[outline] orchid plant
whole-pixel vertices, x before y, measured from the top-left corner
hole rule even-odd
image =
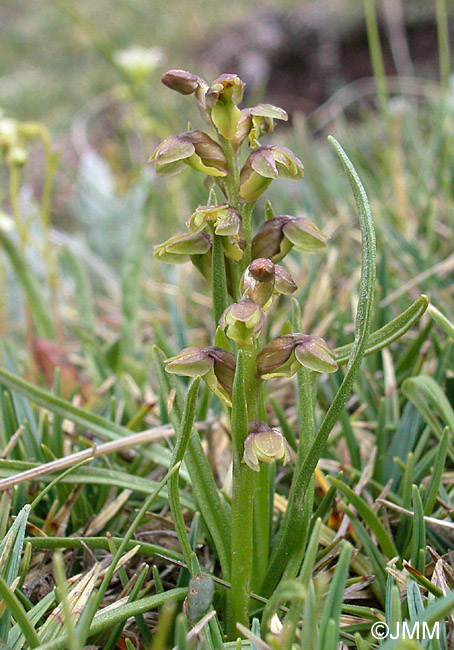
[[[208,347],[191,347],[168,359],[155,354],[156,369],[162,385],[173,386],[178,396],[182,391],[172,374],[194,378],[187,394],[186,407],[178,406],[180,418],[175,420],[180,437],[174,453],[174,461],[184,459],[192,477],[194,494],[213,548],[220,562],[223,578],[229,585],[225,621],[226,637],[234,639],[248,627],[252,596],[269,597],[281,581],[297,577],[310,535],[314,495],[314,472],[330,433],[345,404],[367,348],[375,280],[375,239],[371,216],[364,190],[348,157],[335,139],[330,140],[343,164],[359,209],[362,238],[362,269],[354,344],[334,352],[323,338],[302,331],[300,307],[296,299],[292,300],[292,316],[278,336],[264,341],[271,306],[281,295],[290,296],[299,289],[288,270],[281,263],[292,249],[302,254],[317,254],[327,246],[327,237],[306,216],[276,215],[268,201],[263,209],[256,203],[275,179],[284,178],[298,181],[303,178],[303,164],[289,148],[262,143],[263,138],[274,131],[276,120],[287,121],[286,111],[267,103],[240,109],[245,85],[236,74],[223,74],[210,83],[185,70],[169,70],[161,79],[167,87],[184,95],[193,95],[207,131],[189,129],[162,141],[151,157],[158,175],[174,175],[187,168],[206,175],[207,205],[198,205],[186,220],[186,229],[155,247],[155,256],[168,263],[192,263],[211,286],[215,338]],[[231,495],[219,491],[193,425],[195,399],[200,378],[220,400],[230,423],[232,462]],[[293,452],[284,434],[270,426],[266,404],[271,379],[297,375],[297,396],[300,434],[293,439]],[[317,432],[314,421],[315,385],[317,375],[336,372],[348,361],[340,386]],[[285,513],[276,527],[273,506],[276,463],[289,464],[291,480]],[[197,569],[179,504],[178,491],[170,489],[172,515],[188,565]],[[379,335],[379,348],[388,344],[390,336]]]

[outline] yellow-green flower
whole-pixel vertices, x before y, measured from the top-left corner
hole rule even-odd
[[[255,471],[260,471],[260,462],[269,463],[281,460],[284,466],[290,459],[289,445],[283,435],[263,422],[259,421],[253,421],[249,423],[249,434],[245,440],[244,449],[244,453],[242,461]]]

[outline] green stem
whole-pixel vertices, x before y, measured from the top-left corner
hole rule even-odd
[[[256,476],[256,485],[254,495],[254,538],[255,542],[254,553],[254,566],[252,586],[253,590],[258,593],[262,586],[268,568],[270,544],[270,536],[272,516],[272,503],[273,499],[272,482],[274,475],[272,468],[269,464],[262,463],[260,467],[260,471]],[[256,379],[258,384],[257,391],[258,419],[264,422],[267,422],[267,411],[265,401],[263,382]]]
[[[253,592],[260,593],[261,588],[268,568],[269,559],[270,537],[271,494],[270,487],[272,474],[270,465],[262,462],[259,473],[255,477],[254,504],[254,567],[252,585]]]
[[[242,462],[245,441],[248,434],[248,422],[258,418],[259,396],[261,385],[256,373],[256,353],[254,347],[249,345],[241,345],[239,351],[233,391],[233,403],[231,424],[233,448],[233,477],[231,527],[232,539],[232,558],[231,581],[232,587],[229,593],[229,611],[227,631],[230,640],[238,637],[236,626],[238,622],[248,627],[248,616],[253,564],[254,535],[253,526],[255,481],[254,472]]]
[[[222,238],[214,233],[214,229],[212,229],[212,293],[215,328],[219,325],[219,320],[230,301],[228,295],[226,279],[226,272],[224,255],[222,243]]]
[[[251,252],[252,230],[252,215],[255,202],[251,202],[244,205],[242,212],[242,220],[243,234],[246,244],[243,257],[243,268],[245,268],[250,264],[251,260]]]
[[[233,148],[231,142],[221,136],[220,137],[220,141],[223,148],[224,154],[227,162],[228,174],[224,179],[224,186],[227,199],[230,205],[238,210],[240,209],[240,198],[239,194],[240,178],[239,158]]]

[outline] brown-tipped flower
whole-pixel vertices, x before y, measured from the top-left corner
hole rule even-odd
[[[303,176],[303,165],[299,159],[287,147],[267,146],[256,149],[250,154],[241,171],[240,178],[240,195],[245,201],[250,202],[255,201],[266,189],[273,179],[280,177],[295,179],[301,179]]]
[[[150,159],[154,163],[157,173],[161,175],[173,175],[181,171],[187,165],[196,170],[212,176],[227,176],[227,163],[222,148],[212,138],[202,131],[187,131],[176,136],[172,136],[163,141],[156,149]]]
[[[323,373],[335,372],[338,367],[325,341],[320,337],[297,333],[277,337],[268,343],[257,356],[257,368],[258,374],[263,380],[281,376],[292,377],[301,365],[313,371]]]
[[[286,121],[288,120],[288,114],[282,109],[270,104],[260,104],[250,109],[250,112],[252,125],[248,135],[249,145],[252,149],[260,146],[259,138],[264,134],[271,133],[274,131],[274,120],[278,119]]]
[[[162,83],[171,89],[184,95],[188,95],[194,93],[199,86],[202,80],[196,75],[184,70],[177,69],[173,69],[166,72],[162,77]]]
[[[199,206],[186,223],[188,228],[191,233],[196,233],[202,231],[208,224],[212,223],[216,234],[226,236],[237,235],[239,231],[241,223],[241,218],[239,212],[234,208],[225,203],[221,205],[207,206]]]
[[[291,249],[294,246],[298,251],[311,253],[318,251],[326,246],[326,236],[310,221],[304,217],[294,217],[287,215],[280,215],[280,216],[267,220],[261,227],[253,239],[252,242],[251,252],[253,259],[267,257],[274,262],[281,260]]]
[[[253,279],[257,281],[262,283],[267,282],[274,280],[275,272],[275,266],[271,260],[266,258],[259,258],[252,261],[248,268],[248,270]]]
[[[206,93],[206,102],[208,107],[214,108],[219,101],[231,100],[236,105],[242,102],[245,83],[235,74],[226,73],[221,75],[212,82]]]
[[[297,286],[287,271],[281,265],[275,265],[270,259],[264,258],[258,258],[253,260],[245,272],[242,279],[241,288],[243,295],[257,304],[265,310],[270,306],[273,294],[290,294],[296,292]]]
[[[190,256],[197,255],[203,255],[209,252],[211,248],[211,239],[209,235],[201,232],[194,234],[184,233],[175,235],[164,242],[154,247],[155,256],[166,262],[173,263],[184,263],[189,260]]]
[[[248,299],[244,299],[227,307],[220,319],[220,326],[226,329],[226,333],[228,337],[240,344],[251,344],[255,335],[260,331],[264,324],[265,320],[265,315],[263,310],[255,303]]]
[[[244,448],[244,453],[242,461],[246,464],[253,470],[258,472],[260,469],[260,462],[270,463],[276,460],[282,460],[284,466],[290,459],[290,453],[288,443],[282,434],[276,430],[269,427],[266,423],[259,421],[254,421],[249,423],[249,434],[245,441]]]
[[[233,382],[235,371],[235,358],[231,352],[214,346],[210,346],[203,348],[187,348],[183,350],[177,355],[166,360],[165,363],[165,368],[167,372],[184,376],[188,376],[192,377],[201,376],[213,392],[231,407],[231,399]]]
[[[212,83],[205,94],[205,102],[208,109],[211,109],[211,119],[220,134],[228,140],[234,140],[238,125],[241,118],[241,112],[236,105],[241,102],[243,97],[244,83],[237,75],[231,74],[223,74]]]

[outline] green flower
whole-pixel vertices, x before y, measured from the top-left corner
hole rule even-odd
[[[200,348],[194,347],[186,348],[177,355],[166,360],[165,363],[165,368],[167,372],[179,375],[192,377],[201,376],[208,385],[210,389],[228,405],[231,406],[232,389],[236,363],[235,358],[231,352],[215,346]]]
[[[219,322],[221,328],[225,329],[228,337],[240,344],[252,344],[254,336],[260,331],[264,324],[265,320],[265,315],[263,310],[255,303],[248,299],[244,299],[226,308]]]
[[[216,234],[226,236],[233,235],[237,235],[239,231],[241,223],[241,218],[239,212],[227,204],[213,206],[207,205],[203,206],[199,206],[186,223],[188,230],[192,233],[197,233],[204,229],[208,223],[212,223]]]
[[[276,460],[282,460],[284,466],[290,459],[289,445],[283,435],[263,422],[259,421],[254,421],[249,423],[249,434],[246,439],[244,445],[244,453],[242,461],[255,471],[260,471],[259,462],[270,463]]]
[[[321,337],[297,333],[280,336],[267,343],[257,356],[257,367],[258,375],[263,379],[270,379],[276,377],[290,377],[294,375],[301,365],[311,370],[322,373],[329,373],[334,372],[339,368],[326,343]]]
[[[153,161],[157,173],[161,175],[173,175],[180,172],[187,165],[196,170],[212,176],[227,176],[227,163],[222,148],[215,141],[202,131],[187,131],[176,136],[172,136],[163,141],[156,149],[149,161]]]
[[[326,246],[326,236],[310,221],[304,217],[294,217],[287,215],[280,215],[280,216],[267,220],[261,227],[253,239],[252,244],[251,251],[253,259],[260,258],[268,258],[275,262],[281,260],[291,249],[294,246],[298,251],[308,253],[317,252]]]
[[[241,171],[240,178],[240,195],[245,201],[250,202],[255,201],[267,188],[273,179],[280,177],[295,179],[301,179],[303,176],[303,165],[299,159],[295,156],[291,150],[285,147],[267,146],[256,149],[250,154]]]
[[[209,252],[211,248],[211,239],[209,235],[204,233],[198,233],[194,234],[182,233],[173,236],[164,242],[154,247],[155,256],[166,262],[173,263],[184,263],[189,260],[190,256],[197,255],[203,255]]]
[[[241,102],[243,97],[244,83],[237,75],[231,74],[223,74],[212,83],[205,94],[205,100],[207,108],[211,110],[211,119],[220,134],[229,141],[234,139],[241,116],[241,112],[236,105]]]
[[[241,289],[244,296],[250,299],[265,310],[270,306],[273,294],[292,294],[297,290],[297,286],[287,271],[282,266],[274,264],[270,259],[263,258],[254,259],[244,273],[241,284]]]

